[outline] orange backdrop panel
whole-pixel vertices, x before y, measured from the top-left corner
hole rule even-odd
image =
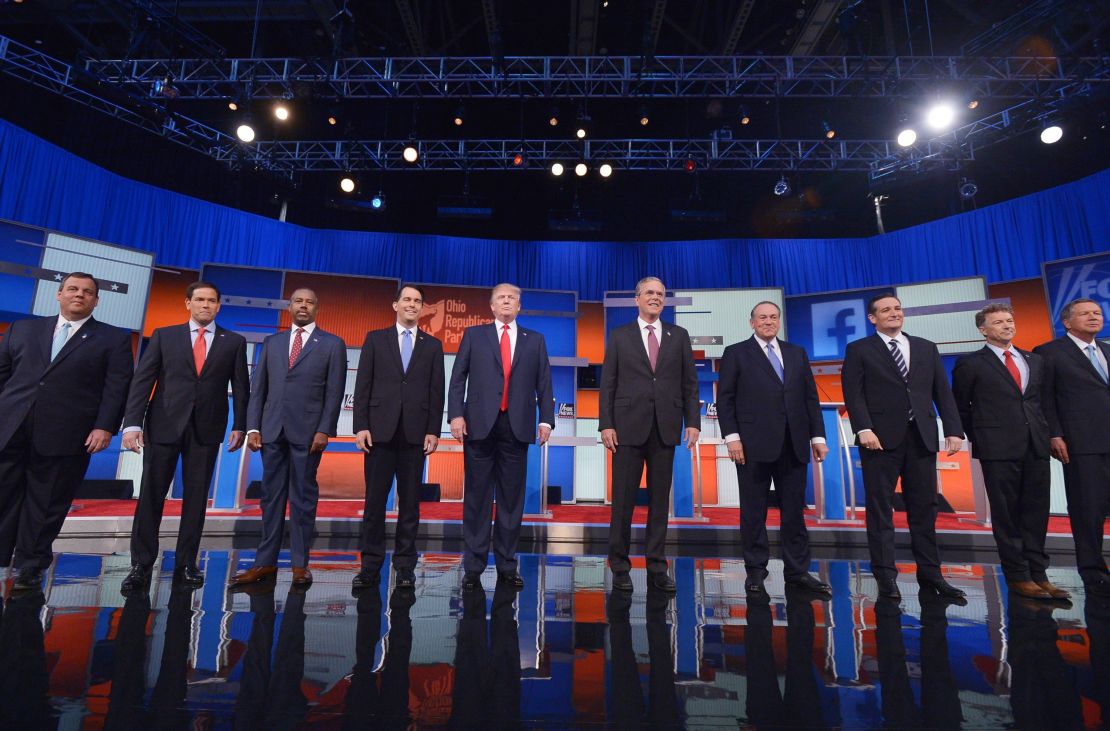
[[[1014,318],[1017,331],[1014,342],[1019,348],[1030,350],[1040,344],[1054,339],[1050,313],[1047,303],[1042,279],[1038,278],[989,285],[988,289],[989,297],[993,299],[1009,298],[1014,311]]]
[[[397,280],[297,272],[286,275],[283,297],[288,299],[297,288],[310,288],[316,293],[319,303],[318,323],[321,328],[340,337],[349,348],[361,347],[368,331],[387,327],[397,320],[392,305],[397,285]],[[290,328],[291,322],[288,310],[281,312],[279,328]]]
[[[599,364],[603,362],[605,345],[604,340],[604,308],[602,303],[578,301],[579,313],[577,332],[577,354],[579,358],[585,358],[592,364]]]
[[[459,500],[463,499],[464,465],[462,452],[450,452],[438,451],[429,456],[427,463],[427,483],[439,483],[441,500]],[[440,446],[461,444],[459,442],[449,439],[440,439]]]
[[[463,331],[468,327],[492,322],[493,318],[490,303],[491,290],[487,288],[478,288],[423,285],[427,296],[419,324],[420,328],[441,340],[445,353],[456,353],[461,342]]]
[[[323,455],[317,474],[321,499],[352,499],[363,500],[365,496],[364,463],[363,453],[326,451]],[[353,442],[352,438],[334,438],[331,442]]]
[[[144,323],[143,337],[150,337],[157,328],[185,323],[188,316],[185,306],[185,291],[188,286],[199,278],[199,271],[183,269],[172,272],[155,269],[152,273],[152,277],[148,307]]]

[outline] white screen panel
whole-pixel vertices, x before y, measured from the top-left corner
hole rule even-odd
[[[752,333],[749,323],[751,310],[759,301],[771,301],[783,308],[783,291],[777,289],[693,290],[675,290],[672,296],[691,298],[691,305],[680,305],[675,307],[675,323],[687,330],[692,338],[707,337],[719,337],[720,341],[714,344],[694,344],[694,350],[703,350],[706,358],[720,358],[727,346],[750,337]],[[785,324],[779,337],[786,338]]]
[[[984,279],[978,277],[963,279],[900,286],[896,288],[896,293],[906,311],[904,329],[909,334],[925,338],[936,343],[941,354],[969,353],[982,347],[984,340],[974,323],[974,313],[982,307],[987,295]]]

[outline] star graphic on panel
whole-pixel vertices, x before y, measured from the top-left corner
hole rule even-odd
[[[119,285],[117,284],[112,284],[110,288],[111,288],[112,291],[118,291],[119,289]]]
[[[54,276],[54,280],[57,281],[62,281],[63,277],[64,276],[60,273],[56,273]]]

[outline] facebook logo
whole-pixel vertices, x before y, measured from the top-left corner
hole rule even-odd
[[[863,336],[865,332],[864,302],[858,299],[813,303],[811,307],[811,317],[813,332],[813,359],[842,357],[847,343]]]

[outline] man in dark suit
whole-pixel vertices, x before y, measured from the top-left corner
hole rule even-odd
[[[187,287],[185,308],[191,315],[188,323],[156,329],[143,353],[133,379],[124,420],[123,448],[144,454],[143,474],[131,538],[132,569],[121,585],[123,593],[147,590],[158,551],[158,535],[166,493],[172,482],[179,457],[182,465],[182,507],[174,570],[174,580],[196,586],[203,585],[203,575],[196,565],[211,480],[228,417],[227,393],[229,382],[233,393],[234,415],[227,451],[236,452],[244,442],[249,385],[245,337],[215,325],[214,319],[220,308],[220,293],[215,285],[198,280]]]
[[[368,333],[361,351],[353,399],[353,427],[359,449],[366,453],[364,464],[366,494],[360,541],[361,569],[352,582],[355,589],[377,586],[385,556],[385,508],[388,494],[396,477],[398,512],[393,560],[398,590],[415,588],[416,536],[419,525],[419,492],[426,457],[437,449],[442,417],[445,383],[442,342],[417,328],[425,293],[418,285],[402,284],[392,304],[397,316],[394,326]]]
[[[253,374],[247,420],[247,444],[252,451],[262,450],[263,467],[262,496],[262,534],[253,567],[231,578],[232,587],[253,583],[274,576],[284,530],[287,503],[290,514],[289,526],[294,585],[307,586],[313,581],[307,563],[315,531],[315,520],[319,491],[316,472],[330,436],[335,436],[344,391],[346,372],[346,349],[342,339],[315,326],[319,299],[311,289],[294,290],[289,301],[292,329],[266,337]]]
[[[0,566],[12,565],[18,572],[13,587],[21,591],[39,588],[44,570],[52,561],[52,547],[93,454],[106,448],[120,425],[133,368],[130,333],[92,318],[100,287],[92,275],[75,271],[62,279],[56,296],[60,307],[60,315],[14,321],[0,343]]]
[[[717,398],[718,417],[731,461],[736,462],[739,488],[742,545],[747,574],[745,587],[749,597],[766,598],[765,582],[769,552],[766,522],[768,493],[773,480],[780,504],[781,536],[786,584],[831,597],[831,588],[808,573],[810,554],[808,535],[804,520],[807,467],[811,454],[820,463],[828,452],[816,386],[805,349],[776,338],[781,326],[781,310],[774,302],[759,302],[749,314],[753,337],[727,347],[722,356]]]
[[[1053,456],[1063,463],[1068,509],[1075,545],[1078,569],[1087,592],[1110,598],[1110,573],[1102,552],[1104,522],[1110,511],[1110,418],[1110,346],[1095,339],[1105,323],[1099,303],[1089,299],[1077,299],[1067,304],[1060,315],[1067,333],[1062,337],[1039,346],[1033,352],[1044,357],[1047,367],[1044,412],[1049,425],[1050,449]]]
[[[975,323],[988,342],[983,349],[960,357],[953,372],[953,390],[964,428],[971,444],[972,456],[979,460],[991,509],[992,523],[1004,575],[1011,592],[1033,599],[1067,599],[1070,595],[1049,582],[1046,572],[1050,561],[1045,549],[1050,503],[1049,489],[1050,481],[1048,427],[1041,405],[1045,381],[1045,367],[1042,357],[1018,349],[1011,344],[1017,331],[1010,306],[994,302],[976,313]]]
[[[942,578],[935,532],[937,508],[936,457],[939,441],[934,403],[943,423],[946,454],[953,455],[961,449],[963,430],[938,349],[933,342],[902,333],[904,317],[899,299],[890,293],[871,299],[868,318],[876,328],[876,334],[848,344],[842,372],[844,399],[860,451],[866,497],[867,531],[872,571],[876,578],[880,597],[900,598],[894,547],[893,496],[897,480],[901,480],[919,583],[943,596],[962,600],[965,594]]]
[[[448,413],[452,437],[463,442],[465,479],[463,532],[466,546],[463,587],[467,591],[481,589],[480,577],[487,565],[491,536],[490,514],[494,495],[498,504],[492,538],[499,581],[522,589],[524,583],[517,569],[516,551],[524,505],[528,444],[536,440],[538,407],[538,440],[541,445],[548,440],[555,419],[550,367],[543,334],[519,326],[516,319],[521,307],[521,289],[511,284],[498,284],[490,294],[494,323],[469,327],[464,332],[451,374],[448,397]]]
[[[665,285],[656,277],[645,277],[636,284],[635,299],[639,312],[637,321],[612,330],[606,346],[599,396],[599,429],[603,445],[612,453],[612,507],[609,540],[609,560],[614,590],[631,591],[630,560],[631,523],[641,476],[646,463],[649,501],[645,550],[649,584],[665,592],[675,592],[674,581],[668,576],[665,549],[674,449],[684,432],[686,446],[692,449],[700,433],[700,410],[697,381],[691,343],[686,329],[658,320],[665,302]]]

